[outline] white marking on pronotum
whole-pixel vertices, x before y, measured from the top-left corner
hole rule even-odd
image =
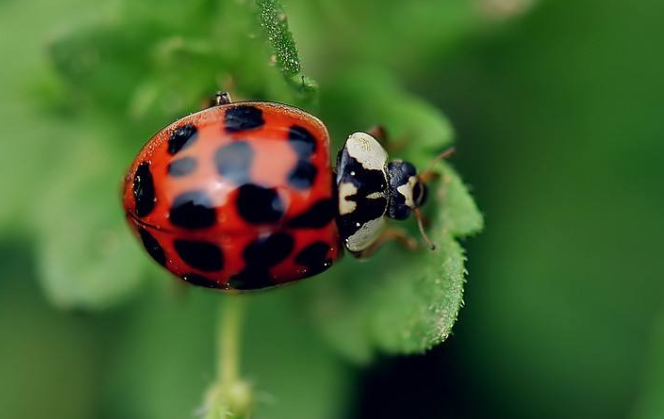
[[[374,192],[366,196],[367,199],[378,199],[384,197],[384,194],[381,192]]]
[[[385,166],[388,158],[388,154],[385,150],[375,138],[368,134],[363,132],[357,132],[350,135],[345,146],[350,156],[354,158],[367,170],[376,170],[385,171]]]
[[[349,182],[345,182],[340,184],[338,188],[339,200],[339,211],[340,215],[344,215],[352,213],[356,209],[357,205],[356,202],[348,199],[350,197],[356,195],[358,190],[353,184]]]
[[[381,217],[371,220],[363,224],[359,230],[354,234],[346,239],[346,247],[352,252],[360,252],[370,247],[378,238],[381,234],[385,226],[385,219],[382,215]]]

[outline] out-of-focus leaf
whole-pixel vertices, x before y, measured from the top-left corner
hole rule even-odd
[[[487,28],[487,22],[479,3],[484,0],[421,0],[415,6],[410,2],[391,0],[364,0],[360,2],[354,0],[322,1],[314,2],[307,0],[287,0],[285,4],[291,20],[291,24],[301,53],[318,73],[332,74],[342,71],[351,63],[371,63],[382,68],[387,68],[394,73],[415,75],[431,66],[434,58],[451,55],[459,46]],[[318,77],[320,83],[324,80]]]
[[[661,18],[664,14],[664,2],[652,2],[637,8],[628,3],[595,0],[587,2],[544,1],[537,11],[499,36],[489,36],[442,72],[449,62],[442,60],[421,79],[422,92],[447,105],[464,140],[459,156],[492,220],[486,234],[474,242],[466,297],[468,304],[457,332],[454,366],[470,377],[468,393],[484,411],[476,416],[553,419],[562,417],[621,418],[628,416],[640,389],[650,366],[644,346],[652,334],[653,321],[661,310],[664,292],[662,248],[664,194],[660,194],[664,131],[661,120],[664,56],[633,46],[662,44]],[[616,27],[639,28],[633,31],[616,31]]]
[[[426,208],[431,220],[430,233],[438,248],[431,253],[423,246],[418,252],[407,252],[390,243],[368,261],[347,260],[326,275],[327,280],[314,281],[305,287],[315,296],[310,301],[321,331],[331,344],[355,361],[366,361],[377,351],[396,353],[416,353],[421,352],[445,340],[450,333],[462,303],[462,291],[465,278],[464,252],[454,238],[475,233],[482,228],[482,217],[459,177],[448,164],[441,163],[437,170],[441,175],[440,181],[431,185],[430,202]],[[406,92],[385,76],[358,71],[323,91],[323,118],[332,124],[333,132],[361,130],[377,123],[384,123],[393,137],[394,145],[399,147],[399,140],[408,139],[406,147],[395,154],[399,157],[404,156],[422,168],[441,150],[450,145],[452,136],[449,124],[439,112]],[[325,106],[331,102],[352,101],[353,107],[339,107]],[[415,235],[414,220],[404,223]]]
[[[35,83],[41,83],[51,75],[44,52],[45,32],[52,29],[63,16],[77,16],[87,12],[83,0],[64,0],[57,3],[28,1],[22,2],[3,2],[0,14],[0,26],[3,36],[0,36],[0,54],[6,63],[0,67],[0,91],[2,95],[0,102],[0,120],[2,128],[0,160],[0,192],[2,196],[0,207],[0,227],[2,237],[6,237],[8,229],[13,234],[20,233],[27,223],[28,209],[40,203],[39,197],[33,190],[44,181],[43,170],[48,167],[57,148],[52,138],[66,138],[67,130],[59,120],[45,116],[40,110],[51,105],[50,98],[32,88]],[[38,7],[41,13],[34,13]]]
[[[9,240],[0,244],[0,331],[2,342],[0,349],[0,409],[2,418],[41,418],[46,417],[76,419],[86,419],[98,416],[97,404],[100,385],[98,366],[102,363],[104,348],[100,339],[104,322],[93,322],[88,318],[54,311],[41,297],[36,281],[33,258],[28,237],[17,240]],[[31,394],[39,394],[39,403],[29,402]]]
[[[120,0],[118,10],[119,20],[140,27],[146,31],[156,28],[167,31],[173,34],[201,34],[209,30],[209,25],[219,18],[218,12],[226,7],[232,7],[240,1],[191,0],[184,2],[177,0],[144,0],[140,1]],[[236,15],[237,19],[242,17]]]
[[[65,80],[94,101],[93,105],[105,108],[121,108],[126,105],[128,92],[134,89],[148,69],[149,48],[152,38],[144,38],[142,31],[117,25],[95,25],[94,27],[82,28],[53,42],[50,47],[51,57],[57,71]]]
[[[121,207],[119,190],[123,167],[117,153],[99,133],[82,130],[76,138],[75,130],[71,130],[68,144],[63,142],[61,159],[52,172],[43,173],[49,177],[40,194],[42,204],[36,207],[34,216],[41,239],[38,246],[38,258],[41,282],[50,300],[56,305],[63,308],[99,309],[108,307],[128,297],[138,286],[143,275],[143,254],[136,241],[128,234]]]
[[[436,155],[452,144],[453,131],[448,121],[442,113],[415,95],[409,94],[390,75],[379,69],[371,68],[355,68],[328,83],[322,88],[321,107],[321,115],[329,127],[336,145],[340,147],[350,133],[369,129],[373,126],[380,124],[385,126],[394,148],[391,153],[391,158],[401,158],[410,160],[424,170]]]
[[[71,31],[52,42],[50,49],[52,59],[58,72],[81,97],[88,100],[87,106],[104,110],[108,113],[130,118],[146,125],[157,122],[164,124],[181,115],[196,110],[218,90],[229,90],[237,100],[273,100],[304,106],[310,105],[313,82],[293,82],[290,76],[285,78],[280,75],[280,66],[270,60],[270,48],[250,3],[200,1],[171,9],[159,3],[154,4],[154,16],[142,5],[133,5],[134,2],[122,2],[123,20],[109,19]],[[295,50],[289,50],[289,57],[300,63]],[[196,25],[184,24],[189,20],[196,21]],[[178,16],[174,19],[169,17],[173,13]]]
[[[660,419],[664,418],[664,316],[660,316],[660,320],[656,322],[653,332],[651,350],[645,364],[646,368],[643,370],[645,378],[645,388],[637,402],[634,417],[636,419]]]

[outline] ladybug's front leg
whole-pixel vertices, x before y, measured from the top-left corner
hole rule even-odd
[[[418,241],[413,238],[403,229],[392,227],[388,227],[375,241],[371,246],[361,252],[360,254],[356,255],[359,258],[367,258],[371,256],[381,247],[388,242],[395,241],[407,249],[411,251],[417,250],[419,247]]]

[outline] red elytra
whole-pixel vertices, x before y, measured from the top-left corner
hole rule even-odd
[[[132,164],[124,180],[123,199],[127,220],[151,256],[172,273],[192,284],[225,290],[263,289],[308,277],[322,272],[341,256],[341,244],[335,220],[336,205],[330,161],[329,136],[323,123],[306,112],[281,104],[261,102],[240,102],[213,107],[183,118],[161,130],[146,143]]]

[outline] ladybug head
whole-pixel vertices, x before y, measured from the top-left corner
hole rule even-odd
[[[399,160],[395,160],[388,163],[387,170],[389,185],[388,192],[389,196],[387,213],[388,217],[397,220],[403,220],[408,218],[413,211],[425,204],[427,197],[427,187],[417,173],[415,166],[408,162]]]
[[[454,152],[454,149],[449,149],[435,158],[431,165],[425,172],[418,174],[414,165],[406,161],[396,160],[389,162],[387,166],[387,174],[389,186],[388,191],[388,200],[387,217],[397,220],[406,220],[412,213],[416,217],[419,229],[422,236],[432,250],[436,248],[425,233],[423,217],[420,211],[420,207],[426,203],[428,192],[426,183],[432,178],[436,176],[432,170],[436,162],[447,157]]]

